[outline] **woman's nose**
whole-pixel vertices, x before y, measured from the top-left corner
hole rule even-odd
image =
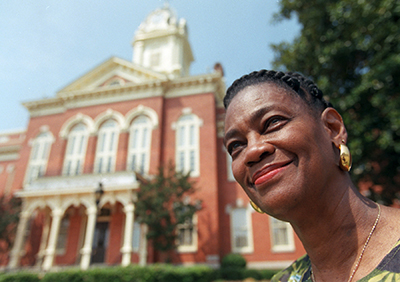
[[[253,140],[250,142],[248,142],[247,148],[245,156],[245,163],[247,166],[251,166],[260,161],[265,157],[270,155],[274,153],[275,151],[275,146],[274,146],[267,141],[266,141],[261,138],[256,138],[258,139]]]

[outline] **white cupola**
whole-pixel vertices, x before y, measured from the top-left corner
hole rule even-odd
[[[166,74],[171,78],[188,76],[191,63],[194,59],[188,39],[188,34],[186,20],[182,19],[178,20],[174,12],[167,5],[154,11],[142,22],[135,34],[132,45],[133,47],[133,63],[160,73]]]

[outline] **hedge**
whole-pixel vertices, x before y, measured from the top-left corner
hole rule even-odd
[[[182,267],[163,264],[155,264],[144,267],[135,266],[123,267],[110,267],[94,268],[84,271],[73,269],[56,272],[49,272],[45,274],[33,273],[25,273],[21,272],[0,274],[0,282],[93,282],[184,282],[208,282],[215,281],[219,279],[234,280],[241,280],[250,277],[259,280],[266,279],[270,279],[277,271],[247,269],[243,268],[239,269],[235,269],[231,267],[218,269],[214,269],[204,266]]]

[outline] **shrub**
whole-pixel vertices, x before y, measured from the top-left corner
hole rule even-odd
[[[228,268],[245,269],[247,263],[245,259],[242,255],[238,254],[231,253],[223,257],[222,261],[221,262],[221,268]]]
[[[84,271],[77,269],[70,269],[58,272],[49,272],[44,275],[36,273],[15,272],[15,273],[0,274],[0,282],[110,282],[108,281],[117,282],[204,282],[217,281],[217,279],[232,280],[242,280],[249,277],[259,280],[264,279],[270,279],[277,271],[265,270],[244,269],[242,263],[240,268],[238,267],[226,266],[218,270],[213,269],[204,265],[200,265],[189,267],[183,267],[161,264],[156,264],[143,267],[135,265],[127,267],[112,267],[94,268]]]
[[[9,273],[9,274],[1,275],[0,278],[0,282],[39,282],[40,280],[37,273]]]

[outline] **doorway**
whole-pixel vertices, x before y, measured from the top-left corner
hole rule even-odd
[[[98,218],[95,228],[94,236],[92,245],[91,264],[100,264],[105,262],[106,254],[109,241],[109,232],[110,210],[108,209],[102,209]]]

